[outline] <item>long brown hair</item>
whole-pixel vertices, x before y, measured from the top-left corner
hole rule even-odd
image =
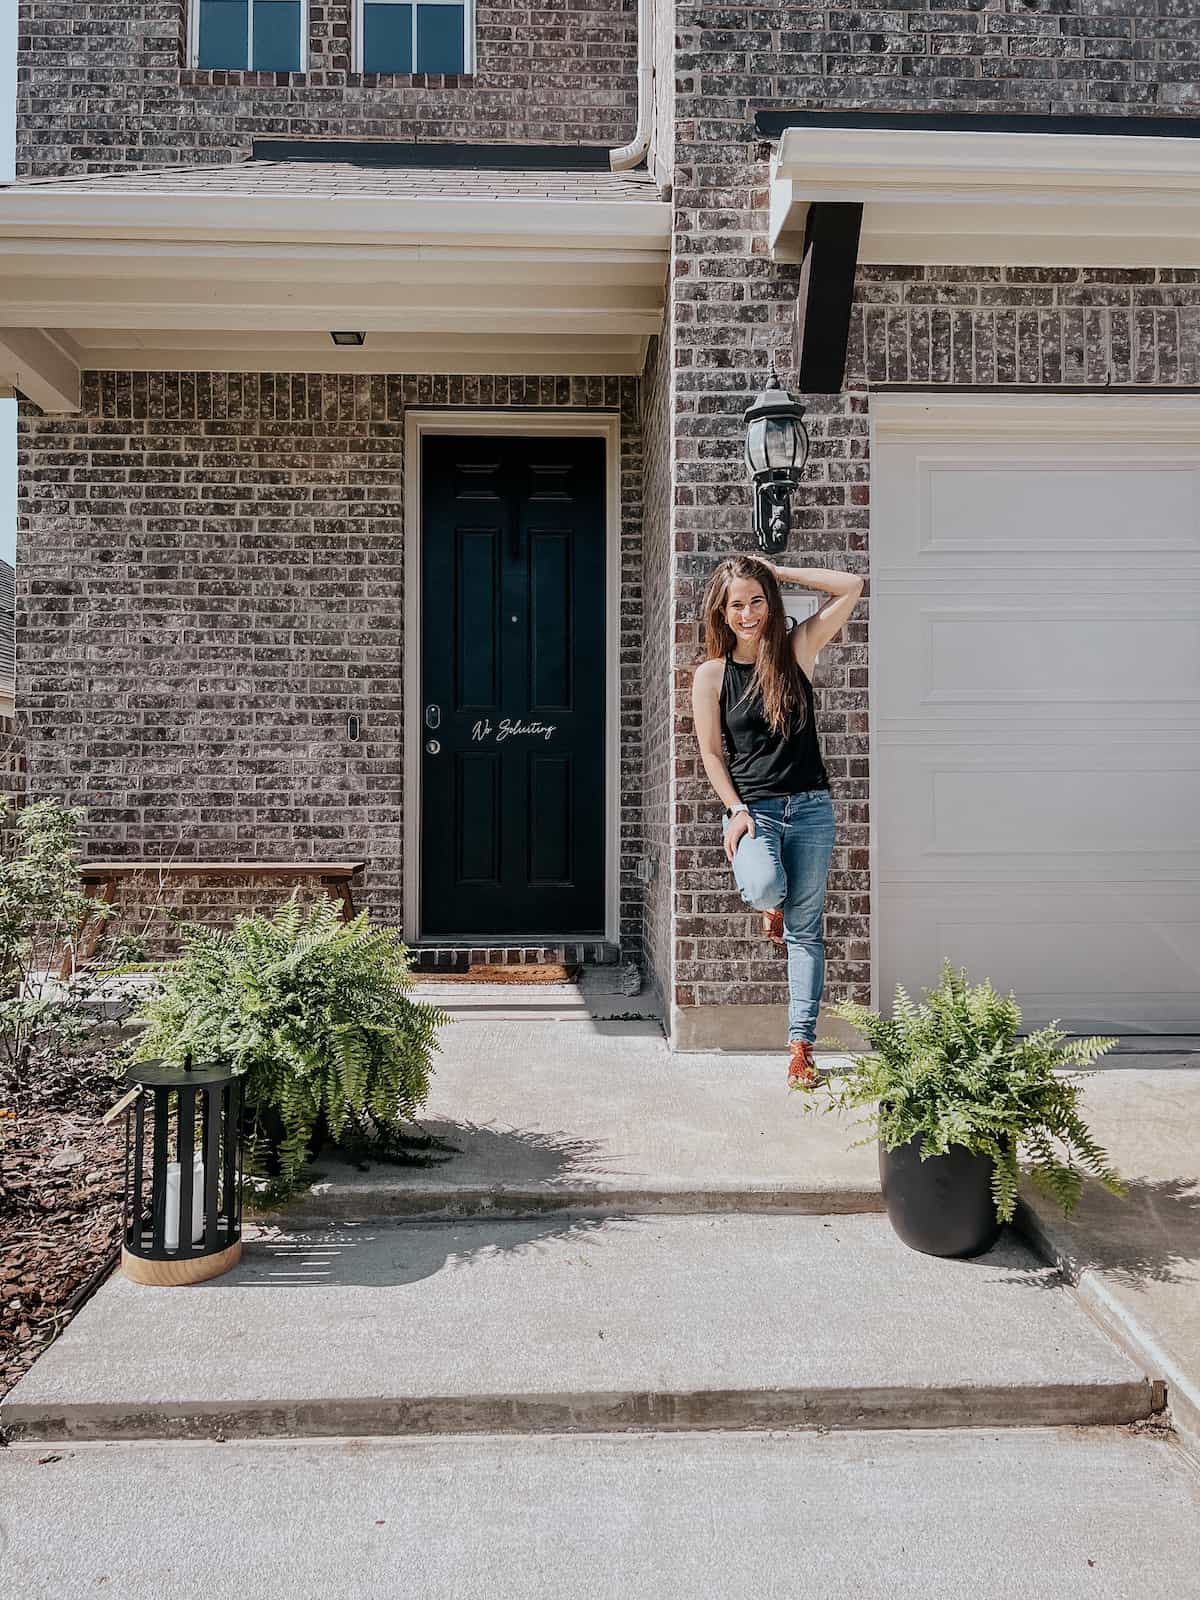
[[[784,735],[805,725],[807,705],[789,635],[787,619],[779,586],[771,568],[753,556],[740,555],[723,560],[711,576],[703,604],[704,645],[708,659],[723,658],[736,648],[737,639],[725,616],[729,587],[734,579],[748,579],[761,585],[769,611],[756,656],[753,684],[760,691],[765,719],[777,734]]]

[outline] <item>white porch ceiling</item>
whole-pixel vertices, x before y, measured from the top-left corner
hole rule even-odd
[[[394,194],[373,174],[370,192],[340,192],[329,170],[314,173],[309,190],[277,186],[253,193],[252,168],[274,164],[247,163],[228,169],[192,169],[200,179],[188,193],[188,174],[169,174],[156,192],[144,174],[14,185],[0,191],[0,379],[49,410],[77,410],[83,369],[576,374],[635,375],[643,366],[648,339],[662,327],[671,210],[643,180],[602,182],[589,172],[572,191],[571,174],[555,173],[540,193],[537,173],[506,191],[494,182],[477,196],[457,191],[416,194],[411,171]],[[363,347],[337,348],[328,335],[344,328],[366,333]]]
[[[821,202],[857,202],[864,206],[858,259],[863,264],[1200,267],[1200,140],[1185,137],[1045,132],[978,132],[797,126],[784,130],[773,162],[770,195],[770,247],[776,259],[801,260],[808,206]]]

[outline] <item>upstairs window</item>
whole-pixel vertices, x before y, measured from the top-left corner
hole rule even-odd
[[[366,0],[357,0],[356,11],[359,67],[362,72],[405,74],[462,74],[473,72],[473,24],[470,0]]]
[[[202,69],[227,70],[300,71],[304,68],[306,17],[306,0],[192,0],[192,52],[194,64]]]

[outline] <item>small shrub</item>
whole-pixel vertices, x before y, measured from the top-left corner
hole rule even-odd
[[[80,843],[85,814],[48,798],[13,812],[8,800],[0,801],[0,1043],[0,1063],[14,1084],[27,1080],[35,1062],[62,1061],[90,1039],[97,1027],[95,975],[77,973],[69,984],[58,977],[62,950],[69,950],[86,918],[108,916],[112,908],[86,895],[79,876]]]

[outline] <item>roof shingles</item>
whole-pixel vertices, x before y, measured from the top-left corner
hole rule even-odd
[[[617,173],[596,169],[578,171],[495,168],[391,166],[322,160],[252,160],[228,165],[156,168],[104,174],[27,180],[5,186],[11,190],[75,193],[123,194],[277,196],[481,199],[540,199],[594,201],[658,201],[658,188],[647,172]]]

